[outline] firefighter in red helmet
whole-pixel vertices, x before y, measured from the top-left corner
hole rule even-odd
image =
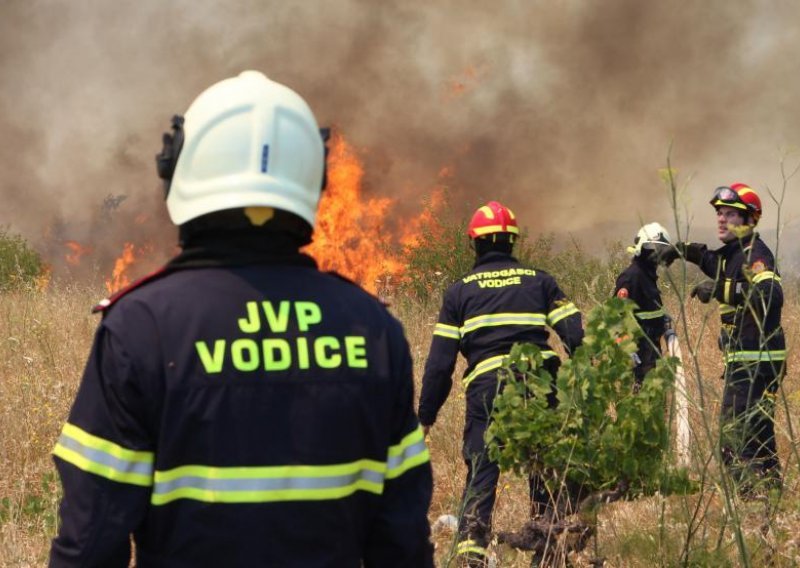
[[[724,359],[724,387],[721,408],[720,434],[723,460],[736,481],[740,492],[746,495],[781,485],[781,477],[774,430],[774,398],[786,369],[786,345],[781,323],[783,292],[773,253],[754,230],[762,214],[762,204],[757,192],[742,182],[716,188],[710,201],[716,212],[718,237],[724,246],[710,251],[705,245],[694,243],[678,243],[675,248],[665,253],[670,261],[682,254],[687,261],[697,264],[709,278],[695,287],[690,294],[705,303],[715,298],[719,304],[721,327],[719,343]]]
[[[581,317],[577,308],[563,293],[552,276],[543,271],[522,265],[511,253],[519,235],[518,223],[512,211],[494,200],[477,209],[467,227],[476,255],[475,268],[446,289],[425,368],[418,414],[426,433],[433,424],[452,387],[452,376],[458,353],[462,354],[468,363],[462,381],[466,394],[466,413],[463,446],[463,455],[467,470],[462,517],[459,521],[459,540],[457,552],[468,566],[484,566],[487,562],[487,548],[491,531],[491,519],[499,473],[498,465],[488,459],[484,438],[498,387],[497,372],[515,343],[534,343],[544,350],[546,369],[555,377],[560,361],[548,344],[548,327],[554,329],[570,354],[581,342],[583,337]],[[551,502],[539,480],[531,479],[531,496],[535,510],[543,514]],[[557,402],[552,395],[551,404]]]

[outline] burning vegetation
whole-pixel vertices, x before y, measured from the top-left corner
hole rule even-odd
[[[389,215],[396,201],[386,197],[366,197],[363,192],[364,167],[355,150],[341,135],[335,134],[330,143],[328,183],[321,200],[313,242],[305,251],[315,258],[323,270],[333,270],[357,282],[373,293],[391,286],[403,278],[406,264],[406,256],[420,245],[419,236],[422,225],[435,230],[435,216],[444,204],[443,188],[436,188],[429,202],[418,215],[412,216],[399,225],[390,223]]]
[[[316,259],[322,270],[335,271],[361,285],[370,292],[378,294],[393,288],[403,281],[409,256],[423,243],[422,235],[435,236],[440,229],[438,219],[444,208],[445,196],[443,181],[452,176],[452,169],[445,167],[439,172],[439,184],[434,187],[426,200],[417,207],[416,214],[402,216],[402,223],[393,214],[397,205],[397,199],[366,195],[364,188],[365,167],[357,151],[340,133],[333,133],[328,160],[328,183],[320,202],[313,242],[304,251]],[[157,267],[158,259],[170,253],[158,250],[146,226],[152,217],[140,213],[129,223],[132,234],[125,234],[121,250],[115,258],[95,246],[64,238],[61,263],[73,275],[94,262],[103,276],[107,292],[111,294],[129,285],[135,280]],[[116,218],[124,214],[123,197],[113,199],[113,207],[109,207],[109,198],[105,199],[102,210],[105,218],[103,233],[121,231]],[[101,255],[114,260],[102,260]]]

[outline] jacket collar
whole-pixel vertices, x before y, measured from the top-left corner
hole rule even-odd
[[[738,250],[747,250],[752,244],[754,240],[758,238],[758,234],[754,231],[740,239],[736,239],[730,242],[726,243],[718,249],[719,252],[726,253]]]
[[[509,254],[492,251],[484,254],[477,258],[474,265],[474,268],[488,264],[502,262],[518,262],[518,260],[513,256]]]

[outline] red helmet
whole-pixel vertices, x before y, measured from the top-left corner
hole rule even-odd
[[[716,189],[710,202],[715,208],[722,206],[727,206],[741,209],[747,212],[752,216],[754,223],[758,222],[762,213],[761,201],[758,195],[753,189],[746,185],[741,183],[736,183],[729,186],[721,186]]]
[[[510,233],[514,235],[519,235],[519,230],[515,216],[511,210],[496,201],[491,201],[477,210],[473,215],[468,226],[468,234],[470,238],[474,239],[488,235],[500,233]]]

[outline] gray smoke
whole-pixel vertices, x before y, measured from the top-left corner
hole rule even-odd
[[[364,156],[368,192],[398,198],[397,218],[414,211],[448,166],[453,215],[465,216],[488,198],[506,202],[534,235],[547,230],[579,238],[591,249],[604,240],[631,240],[641,222],[658,221],[673,228],[668,196],[658,175],[668,156],[689,187],[680,204],[689,215],[692,237],[713,240],[713,218],[706,201],[715,186],[741,180],[762,191],[767,209],[761,226],[775,230],[779,218],[764,189],[781,189],[780,155],[800,138],[800,112],[795,102],[800,81],[793,64],[800,47],[800,3],[772,2],[768,10],[757,0],[688,2],[562,0],[558,2],[507,0],[498,2],[330,0],[326,2],[232,0],[212,4],[188,1],[1,0],[0,9],[0,164],[1,224],[23,234],[54,260],[64,254],[64,239],[94,244],[100,266],[119,255],[125,241],[156,243],[158,261],[172,253],[176,236],[166,217],[152,160],[172,114],[182,112],[203,88],[250,67],[296,89],[308,100],[321,123],[335,126]],[[790,233],[799,205],[789,192],[780,217]]]

